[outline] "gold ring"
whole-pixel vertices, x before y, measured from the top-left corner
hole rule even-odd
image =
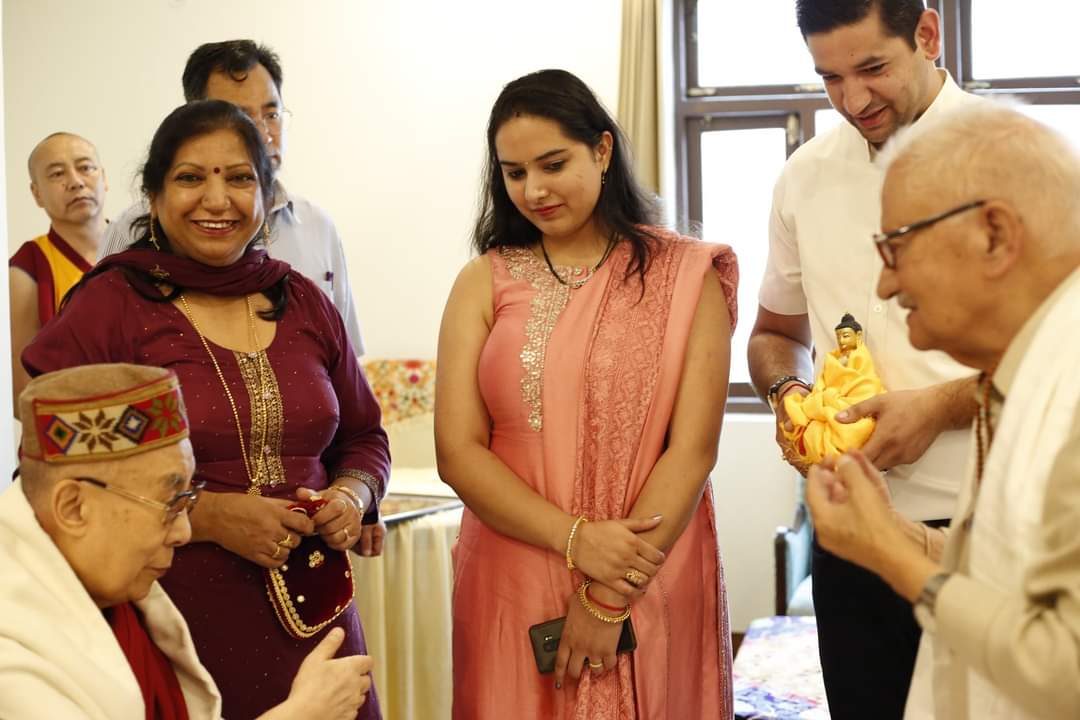
[[[597,669],[601,669],[604,667],[603,662],[594,663],[590,661],[586,658],[587,663],[590,668],[595,670]]]
[[[273,554],[270,559],[277,559],[279,555],[281,548],[281,547],[279,544],[275,545],[275,549]]]
[[[287,534],[283,540],[276,544],[280,547],[289,547],[291,539],[291,533],[287,533]]]
[[[649,579],[644,573],[632,568],[625,573],[624,577],[628,582],[636,587],[639,587]]]

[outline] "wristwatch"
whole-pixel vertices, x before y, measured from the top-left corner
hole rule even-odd
[[[779,401],[779,392],[786,385],[790,383],[797,384],[808,390],[813,386],[805,380],[795,375],[788,375],[780,378],[771,385],[767,392],[767,400],[771,409],[775,414]]]
[[[924,586],[914,605],[914,613],[917,620],[926,632],[934,633],[936,627],[935,607],[937,599],[942,587],[951,576],[947,571],[931,576]]]

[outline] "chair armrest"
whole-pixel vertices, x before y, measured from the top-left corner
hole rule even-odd
[[[781,526],[777,528],[774,538],[775,592],[775,615],[786,615],[791,598],[799,584],[810,572],[810,566],[812,535],[812,526],[805,506],[800,503],[796,509],[794,521],[791,527]]]

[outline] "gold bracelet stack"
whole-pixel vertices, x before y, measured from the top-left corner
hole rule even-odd
[[[341,492],[352,499],[362,517],[364,513],[364,505],[358,493],[352,488],[342,484],[332,484],[326,490],[336,490]]]
[[[579,516],[573,523],[569,532],[565,553],[567,568],[572,571],[576,569],[572,554],[574,540],[580,525],[589,521],[583,516]]]
[[[587,593],[588,589],[592,582],[591,580],[586,580],[578,589],[578,597],[582,605],[591,616],[606,623],[615,624],[621,623],[629,618],[631,611],[631,607],[628,603],[621,615],[616,616],[612,616],[603,612],[594,605],[588,598]]]

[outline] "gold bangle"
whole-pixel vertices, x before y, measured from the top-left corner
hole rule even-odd
[[[565,555],[567,568],[572,571],[576,569],[572,554],[574,540],[579,527],[582,523],[589,522],[584,516],[579,516],[572,525],[568,537]]]
[[[364,513],[364,505],[358,493],[350,487],[340,484],[332,484],[326,489],[340,491],[353,500],[362,517]]]
[[[597,619],[610,624],[618,624],[628,619],[631,612],[631,607],[628,603],[621,615],[615,616],[609,615],[601,611],[590,602],[587,596],[587,591],[592,582],[591,580],[587,580],[578,588],[578,597],[581,603],[588,613]]]

